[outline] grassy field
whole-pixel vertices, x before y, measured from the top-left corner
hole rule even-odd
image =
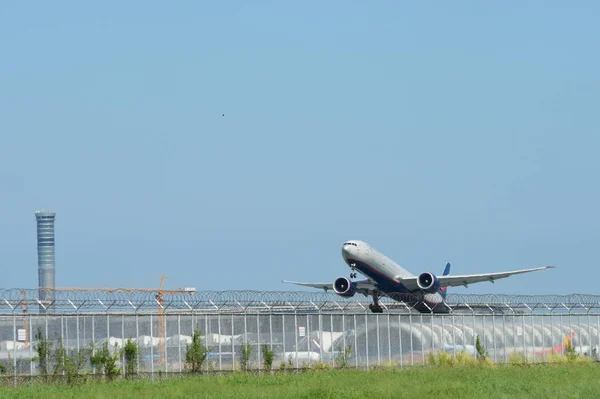
[[[78,386],[54,385],[35,385],[16,388],[1,388],[0,393],[1,398],[209,398],[362,398],[400,398],[404,397],[481,398],[600,398],[600,365],[593,363],[583,364],[569,364],[485,366],[434,367],[366,371],[348,370],[323,370],[291,374],[263,375],[237,374],[226,376],[196,376],[158,381],[117,381],[110,383],[90,383]]]

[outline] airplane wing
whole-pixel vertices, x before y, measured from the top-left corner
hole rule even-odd
[[[502,272],[494,273],[473,274],[463,275],[455,275],[439,276],[437,277],[441,287],[448,286],[446,287],[463,286],[467,287],[470,284],[487,281],[494,283],[495,280],[509,277],[513,275],[531,272],[550,268],[554,268],[554,266],[544,266],[536,268]],[[413,277],[401,279],[401,283],[408,289],[418,289],[417,280],[417,276]]]
[[[374,284],[370,280],[366,280],[354,281],[356,288],[356,292],[365,295],[370,295],[378,291]],[[333,283],[308,283],[282,280],[282,282],[287,283],[315,288],[322,289],[327,292],[329,290],[333,290]]]

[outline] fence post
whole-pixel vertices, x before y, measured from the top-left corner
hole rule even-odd
[[[76,317],[76,321],[77,325],[76,324],[77,348],[77,355],[79,358],[80,354],[80,338],[79,319],[79,309],[77,309]]]
[[[334,346],[333,321],[333,314],[329,314],[330,320],[330,343],[331,341],[330,349],[330,356],[332,365],[335,369],[335,350]]]
[[[138,349],[139,347],[139,316],[137,312],[138,309],[136,308],[135,316],[136,330],[136,342],[138,345]],[[141,353],[138,353],[138,357],[137,355],[136,360],[137,373],[139,374],[140,372],[140,361]]]
[[[521,319],[521,326],[523,337],[523,356],[526,360],[527,358],[527,350],[525,347],[525,315],[523,315],[523,317]]]
[[[370,369],[369,352],[369,342],[368,335],[369,337],[368,320],[368,316],[366,312],[365,310],[365,330],[366,356],[366,366],[368,371]]]
[[[319,307],[318,312],[318,320],[319,340],[320,341],[319,360],[321,362],[323,362],[323,353],[324,349],[323,336],[323,330],[322,313],[322,309],[323,308]]]
[[[391,334],[390,315],[388,311],[387,315],[387,319],[388,341],[388,366],[391,365],[392,361],[391,352]]]
[[[92,316],[92,332],[91,330],[92,338],[92,356],[94,356],[96,351],[95,338],[95,318],[93,314]],[[96,369],[94,364],[92,364],[92,373],[95,374],[96,374]]]
[[[65,358],[64,354],[66,354],[66,345],[64,337],[64,315],[60,315],[60,344],[65,352],[64,353],[61,360],[62,362],[62,374],[64,377],[65,373]]]
[[[534,317],[533,310],[532,310],[529,317],[531,318],[532,336],[532,342],[531,342],[533,361],[534,363],[537,362],[536,354],[535,349],[535,336],[536,338],[535,330]]]
[[[270,307],[269,309],[269,330],[270,338],[269,336],[270,344],[270,349],[272,352],[273,348],[273,334],[272,315],[272,311]]]
[[[282,322],[282,344],[283,348],[282,349],[283,357],[282,361],[285,363],[287,360],[285,355],[286,351],[286,347],[285,328],[285,313],[283,313],[281,314]]]
[[[30,335],[29,336],[29,348],[30,360],[33,359],[33,343],[32,345],[33,339],[32,333],[34,322],[33,324],[31,315],[27,315],[27,316],[29,320],[29,331],[25,332]],[[33,361],[30,361],[30,377],[33,376]]]
[[[421,357],[423,366],[425,364],[424,347],[424,340],[423,338],[424,334],[423,334],[425,330],[424,331],[423,318],[423,313],[420,313],[420,318],[421,338]]]
[[[358,368],[358,349],[357,330],[357,321],[356,314],[353,314],[354,339],[355,363],[355,367]]]
[[[311,366],[311,340],[311,336],[310,321],[308,313],[306,316],[306,325],[307,323],[306,330],[306,335],[305,335],[307,343],[308,363],[309,369]]]
[[[168,373],[168,347],[167,343],[168,329],[168,320],[169,318],[164,309],[161,316],[157,318],[158,320],[159,326],[164,326],[164,328],[159,328],[159,336],[162,330],[163,336],[159,338],[159,343],[162,339],[162,345],[164,349],[164,353],[161,353],[159,359],[162,358],[164,359],[164,369],[165,373]],[[159,351],[160,349],[160,343],[159,345]]]
[[[231,315],[231,351],[232,367],[232,371],[235,371],[235,352],[234,339],[235,331],[234,320],[234,316],[232,312]]]
[[[376,324],[376,330],[377,358],[379,368],[381,365],[381,358],[380,353],[381,355],[380,335],[380,327],[379,318],[380,320],[379,314],[375,314]]]
[[[154,355],[153,326],[153,321],[152,314],[149,315],[150,319],[150,352],[151,372],[151,379],[154,380]]]
[[[294,328],[295,336],[295,357],[296,369],[300,368],[299,367],[298,356],[298,332],[297,313],[297,309],[295,309],[294,312],[294,320],[295,330]]]
[[[183,370],[182,369],[182,365],[181,346],[181,316],[179,313],[177,316],[178,330],[178,334],[177,338],[178,344],[178,356],[179,366],[179,370],[180,374]]]
[[[207,313],[206,315],[205,313],[205,322],[204,326],[205,332],[205,346],[208,350],[209,347],[208,342],[208,337],[211,330],[211,323]],[[206,368],[208,371],[208,364],[210,361],[210,359],[207,359],[206,364]],[[210,353],[210,349],[208,352]]]
[[[414,346],[413,339],[414,333],[412,322],[412,313],[410,313],[409,316],[409,324],[410,344],[411,362],[411,366],[414,366]]]
[[[257,309],[257,361],[258,363],[257,368],[260,373],[261,368],[261,364],[260,363],[261,359],[260,354],[261,356],[261,349],[260,328],[260,310]]]
[[[403,360],[402,341],[402,337],[401,320],[401,316],[402,315],[398,314],[398,323],[399,343],[399,349],[400,365],[401,369],[403,366]]]
[[[452,329],[453,335],[452,333],[453,347],[453,353],[454,359],[456,356],[456,344],[457,346],[456,339],[456,331],[457,327],[456,326],[456,322],[454,313],[453,312],[451,317],[452,323]],[[464,346],[464,337],[463,339],[463,348]],[[463,332],[463,337],[464,335],[464,330]]]
[[[221,312],[219,308],[217,311],[218,335],[220,337],[218,338],[219,358],[219,371],[222,371],[222,345],[221,341],[222,341],[221,320]]]
[[[13,370],[14,378],[14,387],[17,387],[17,368],[16,349],[17,339],[16,322],[16,318],[15,309],[13,309],[13,364],[14,372]]]
[[[506,330],[506,319],[505,321],[506,316],[503,312],[502,318],[503,318],[502,322],[503,330],[504,351],[504,363],[507,363],[507,349]]]

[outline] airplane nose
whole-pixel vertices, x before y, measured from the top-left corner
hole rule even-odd
[[[342,255],[345,257],[347,257],[351,255],[351,246],[349,245],[344,245],[342,249]]]

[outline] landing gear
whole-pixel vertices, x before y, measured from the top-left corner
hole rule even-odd
[[[369,305],[369,309],[374,313],[383,313],[383,309],[380,304],[378,296],[375,294],[373,294],[373,303]]]

